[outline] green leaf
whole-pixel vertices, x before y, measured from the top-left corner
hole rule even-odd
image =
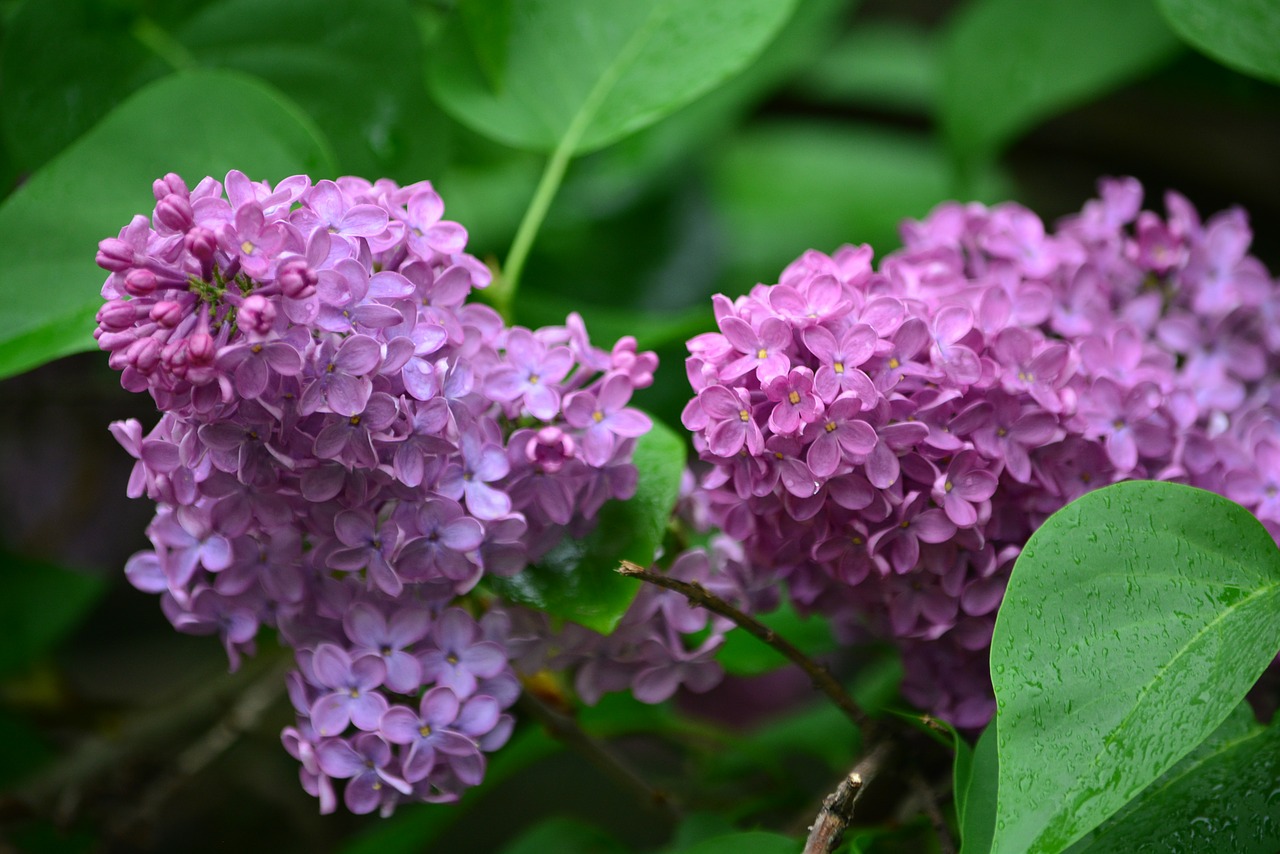
[[[1280,553],[1268,531],[1244,509],[1215,494],[1181,485],[1138,481],[1115,485],[1087,494],[1053,515],[1029,540],[1016,564],[995,627],[990,659],[999,719],[999,807],[993,851],[1060,851],[1111,815],[1196,746],[1224,720],[1276,654],[1280,636],[1275,615],[1280,607]]]
[[[315,121],[330,141],[345,172],[418,180],[442,169],[448,144],[446,121],[427,94],[421,71],[425,57],[414,17],[406,0],[222,0],[216,3],[175,4],[176,9],[153,9],[178,20],[163,21],[141,14],[137,3],[104,3],[99,0],[31,0],[22,7],[6,40],[2,66],[6,86],[0,93],[0,118],[6,139],[26,169],[38,167],[86,131],[141,85],[181,69],[222,68],[251,73],[291,98]]]
[[[595,827],[579,820],[566,817],[554,817],[538,823],[501,850],[501,854],[543,854],[548,851],[560,854],[623,854],[627,850],[617,840]]]
[[[1122,854],[1143,849],[1171,851],[1211,851],[1226,854],[1270,854],[1280,849],[1280,793],[1275,784],[1280,775],[1280,728],[1259,726],[1246,702],[1241,705],[1210,737],[1091,835],[1071,849],[1072,854]]]
[[[782,268],[809,247],[829,253],[845,243],[870,243],[881,256],[899,243],[898,226],[903,217],[924,217],[933,206],[950,195],[954,185],[953,167],[931,140],[925,136],[868,127],[794,123],[763,128],[740,135],[722,151],[713,166],[713,194],[733,253],[724,289],[740,294],[756,282],[774,282]],[[1007,183],[987,174],[974,189],[974,198],[992,200],[1008,197]]]
[[[0,377],[11,375],[65,354],[94,348],[93,317],[101,304],[100,289],[106,274],[94,263],[96,242],[115,235],[137,214],[152,209],[151,182],[171,170],[193,179],[239,169],[257,179],[276,180],[298,172],[330,171],[332,167],[325,143],[301,113],[271,89],[243,75],[229,72],[195,72],[166,78],[139,91],[35,175],[0,206],[0,230],[7,236],[0,244],[0,292],[6,309],[0,314]]]
[[[460,0],[457,10],[472,49],[493,93],[501,94],[505,84],[507,55],[509,50],[511,22],[511,0]]]
[[[910,114],[933,114],[937,100],[940,81],[938,47],[935,35],[921,26],[895,21],[875,21],[856,27],[817,59],[793,85],[801,95],[827,102],[860,104]]]
[[[717,753],[707,765],[714,777],[727,780],[743,779],[767,770],[784,779],[794,771],[794,761],[801,755],[817,760],[834,775],[846,772],[853,763],[860,745],[860,734],[852,730],[848,719],[833,703],[822,701],[767,723],[733,742],[730,747]]]
[[[789,660],[774,648],[739,628],[734,628],[726,634],[724,644],[717,650],[716,657],[727,673],[743,676],[760,675],[790,664]],[[820,655],[836,649],[836,643],[828,621],[820,616],[801,617],[788,602],[784,602],[776,612],[758,617],[760,621],[808,655]]]
[[[29,0],[20,6],[6,30],[0,57],[0,128],[12,157],[22,169],[36,170],[104,116],[148,78],[142,69],[153,55],[129,33],[135,16],[125,5],[84,0]]]
[[[958,761],[956,780],[957,810],[964,854],[984,854],[990,850],[995,829],[998,787],[997,728],[994,719],[983,732],[973,750],[967,775],[962,788]]]
[[[342,171],[373,179],[384,176],[413,181],[429,178],[444,167],[446,143],[444,118],[427,94],[421,72],[425,52],[408,3],[398,0],[223,0],[191,18],[174,35],[199,65],[239,70],[258,76],[293,100],[313,119],[331,143]]]
[[[664,854],[678,854],[695,845],[713,838],[734,833],[735,829],[731,821],[720,812],[694,812],[686,814],[677,827],[673,838],[668,846],[663,849]]]
[[[951,735],[954,755],[952,779],[953,807],[953,815],[957,827],[962,828],[968,790],[972,777],[974,749],[951,725],[943,721],[941,723]]]
[[[42,561],[27,558],[0,551],[0,588],[5,592],[0,598],[0,625],[4,625],[4,641],[0,645],[0,675],[10,674],[22,669],[46,653],[73,629],[104,592],[106,586],[99,578]]]
[[[497,93],[490,87],[482,64],[468,44],[463,17],[458,15],[440,39],[431,74],[432,88],[442,106],[467,126],[509,145],[545,151],[561,148],[576,153],[597,149],[654,122],[711,89],[746,66],[766,46],[791,13],[796,0],[700,0],[696,3],[667,0],[512,0],[504,87]]]
[[[949,25],[942,56],[940,124],[954,155],[966,163],[994,157],[1006,143],[1042,120],[1104,94],[1155,69],[1175,54],[1179,44],[1148,0],[974,0],[962,8]]]
[[[656,419],[652,430],[638,439],[632,460],[638,471],[637,493],[628,501],[608,501],[600,512],[595,528],[581,540],[566,538],[534,566],[510,578],[494,577],[486,582],[508,600],[534,607],[606,634],[614,629],[634,598],[640,582],[618,576],[616,570],[623,559],[649,567],[665,533],[678,493],[687,450],[681,437]]]
[[[737,833],[711,838],[684,849],[680,854],[795,854],[799,844],[795,839],[777,834],[759,831]]]
[[[1183,40],[1204,54],[1240,72],[1276,83],[1280,83],[1280,11],[1274,0],[1157,0],[1156,4],[1168,23]]]

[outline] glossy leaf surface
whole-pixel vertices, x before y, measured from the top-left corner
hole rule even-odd
[[[999,795],[993,851],[1060,851],[1117,811],[1211,733],[1234,708],[1280,648],[1280,553],[1267,530],[1246,510],[1215,494],[1176,484],[1134,481],[1090,492],[1052,516],[1031,538],[1016,563],[995,628],[990,662],[998,707]]]

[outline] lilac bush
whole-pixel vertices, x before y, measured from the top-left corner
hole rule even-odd
[[[707,469],[700,482],[709,520],[742,545],[748,587],[782,587],[799,608],[828,616],[843,637],[892,636],[904,652],[906,698],[963,728],[981,727],[995,712],[987,666],[992,627],[1010,569],[1029,535],[1054,511],[1089,490],[1128,478],[1172,480],[1219,492],[1253,511],[1274,534],[1280,534],[1280,424],[1274,415],[1280,389],[1265,379],[1280,369],[1280,292],[1262,264],[1248,254],[1251,235],[1244,212],[1235,208],[1202,221],[1187,199],[1171,191],[1165,198],[1166,216],[1142,209],[1142,188],[1134,179],[1102,180],[1099,197],[1051,231],[1023,206],[944,203],[922,221],[903,224],[904,247],[874,266],[872,248],[845,246],[830,256],[810,250],[786,268],[776,285],[758,285],[742,298],[713,300],[718,330],[690,340],[687,373],[695,394],[681,416]]]
[[[128,390],[150,393],[162,415],[150,432],[132,420],[111,425],[116,438],[138,460],[127,493],[155,500],[158,511],[148,533],[154,547],[131,558],[125,572],[136,588],[160,595],[163,610],[179,631],[220,636],[234,668],[264,625],[274,627],[297,656],[288,684],[298,721],[282,735],[287,750],[300,761],[303,786],[330,812],[336,805],[335,780],[347,780],[342,797],[352,812],[389,811],[401,800],[448,801],[482,780],[486,754],[500,747],[512,732],[510,708],[521,690],[510,660],[523,649],[509,628],[522,617],[476,588],[483,577],[514,575],[567,535],[583,535],[606,500],[630,498],[637,484],[630,454],[650,419],[627,405],[634,389],[650,385],[657,359],[625,338],[607,352],[591,345],[580,317],[539,331],[506,326],[495,311],[466,297],[491,281],[490,270],[466,252],[463,226],[442,219],[443,204],[431,185],[290,177],[273,187],[232,171],[223,183],[207,177],[192,190],[173,173],[154,183],[156,209],[100,244],[97,261],[108,272],[96,338]],[[680,681],[706,685],[700,660],[663,658],[667,646],[638,639],[648,697],[670,694]]]

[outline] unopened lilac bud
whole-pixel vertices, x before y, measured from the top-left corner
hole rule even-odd
[[[172,341],[162,347],[160,354],[160,359],[169,371],[176,377],[185,378],[189,365],[189,360],[186,340],[181,339]]]
[[[573,458],[576,446],[572,437],[556,426],[548,426],[539,430],[526,444],[525,452],[528,459],[546,473],[554,473],[560,470],[567,461]]]
[[[133,325],[138,316],[137,308],[130,302],[123,300],[112,300],[99,309],[96,319],[102,328],[115,332],[123,331]]]
[[[95,259],[98,266],[113,272],[125,272],[135,265],[135,253],[133,247],[127,242],[119,238],[107,238],[99,242],[98,252]]]
[[[177,194],[185,199],[190,194],[187,185],[180,176],[172,172],[153,182],[153,195],[158,201],[171,194]]]
[[[134,297],[143,297],[152,294],[157,286],[157,277],[152,271],[145,269],[132,269],[125,277],[125,291]]]
[[[166,300],[153,305],[149,314],[150,319],[164,329],[172,329],[180,323],[185,313],[182,305],[176,301]]]
[[[192,365],[206,365],[211,364],[216,354],[216,345],[210,333],[203,331],[197,331],[190,336],[187,345]]]
[[[315,272],[310,269],[305,262],[299,259],[291,259],[280,266],[277,278],[285,297],[292,299],[306,299],[314,294],[318,278]]]
[[[255,294],[247,297],[238,312],[238,322],[241,329],[259,336],[265,335],[271,331],[277,316],[276,305],[260,295]]]
[[[193,212],[188,198],[171,192],[157,203],[155,210],[155,220],[173,232],[184,232],[191,228],[194,223]]]
[[[150,373],[160,361],[161,355],[161,344],[154,338],[146,337],[137,340],[126,349],[126,357],[128,362],[141,372]]]
[[[211,230],[201,226],[193,226],[186,234],[184,240],[185,249],[202,262],[206,262],[212,259],[218,245],[217,237]]]

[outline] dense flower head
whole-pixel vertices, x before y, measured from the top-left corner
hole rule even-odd
[[[485,575],[513,575],[568,534],[584,534],[605,500],[630,498],[637,480],[630,453],[651,422],[628,404],[634,390],[650,384],[657,359],[623,338],[610,352],[591,345],[581,318],[571,315],[563,327],[509,328],[493,310],[466,298],[492,280],[487,267],[465,252],[466,230],[442,218],[443,202],[428,182],[400,187],[387,180],[289,178],[273,186],[231,171],[223,183],[207,177],[191,189],[175,174],[155,182],[156,208],[99,245],[98,262],[108,272],[96,338],[129,390],[149,392],[163,415],[148,433],[133,419],[112,425],[113,434],[137,461],[128,494],[154,499],[158,511],[148,533],[154,547],[131,558],[125,572],[135,587],[161,595],[163,609],[178,630],[220,636],[233,665],[253,648],[259,626],[272,626],[295,651],[298,667],[288,682],[298,721],[283,734],[286,748],[301,762],[302,783],[327,812],[336,806],[335,779],[349,810],[389,812],[401,800],[449,801],[482,779],[487,753],[500,747],[513,730],[509,709],[519,693],[508,613],[475,588]],[[666,690],[671,678],[651,676],[654,695]]]
[[[1253,511],[1276,535],[1280,530],[1280,420],[1276,418],[1277,387],[1268,380],[1280,367],[1280,290],[1247,248],[1252,238],[1244,212],[1234,208],[1203,221],[1185,198],[1169,192],[1164,217],[1142,208],[1142,188],[1134,179],[1102,180],[1099,197],[1051,230],[1021,205],[942,204],[923,220],[903,224],[904,247],[874,266],[870,246],[804,253],[771,285],[759,285],[737,300],[713,299],[718,331],[691,339],[686,369],[695,394],[682,416],[708,469],[701,482],[710,521],[741,543],[755,586],[782,583],[798,606],[825,614],[850,637],[870,632],[894,636],[904,650],[907,698],[963,727],[981,726],[995,710],[985,669],[995,613],[1021,544],[1050,513],[1092,488],[1131,478],[1175,480],[1222,493]]]

